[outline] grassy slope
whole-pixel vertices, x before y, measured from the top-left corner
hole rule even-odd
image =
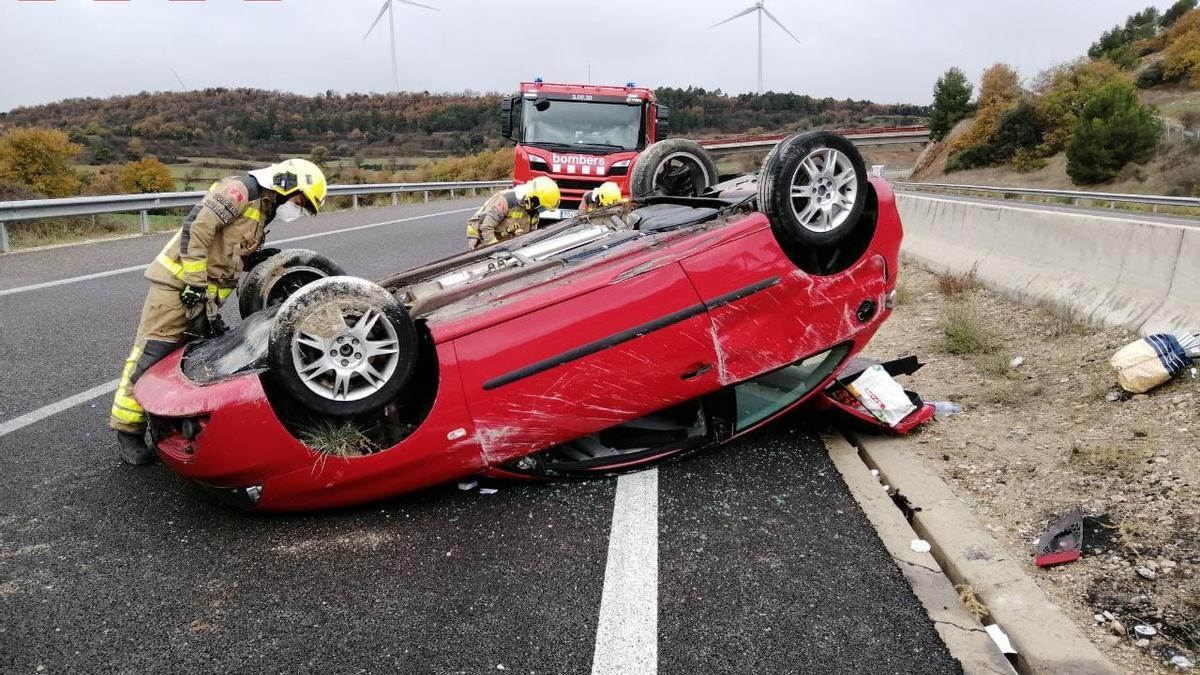
[[[1040,170],[1022,173],[1007,164],[998,166],[948,173],[944,171],[945,162],[944,149],[928,168],[914,175],[914,180],[1009,187],[1025,187],[1049,189],[1083,190],[1140,194],[1164,194],[1169,192],[1168,171],[1164,155],[1169,148],[1165,147],[1146,164],[1128,166],[1117,179],[1108,183],[1092,186],[1075,186],[1067,175],[1065,152],[1048,158],[1046,167]],[[1159,107],[1161,116],[1175,121],[1185,111],[1200,110],[1200,90],[1174,86],[1164,86],[1139,92],[1141,100]],[[1199,156],[1200,144],[1191,144]],[[954,131],[959,132],[965,129],[965,124]]]

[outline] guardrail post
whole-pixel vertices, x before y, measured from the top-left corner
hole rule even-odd
[[[148,218],[148,212],[145,210],[141,210],[139,216],[140,214],[140,229],[142,234],[150,234],[150,226]]]
[[[352,210],[359,210],[359,202],[358,195],[352,195]]]
[[[472,187],[471,190],[471,196],[473,197],[477,196],[477,192],[476,188]]]
[[[5,222],[0,221],[0,253],[10,253],[10,247],[8,235]]]
[[[398,204],[398,193],[393,192],[391,194],[392,206],[397,206]]]
[[[455,192],[453,188],[449,188],[449,193],[450,199],[454,199],[455,197]]]
[[[428,203],[429,199],[429,192],[430,191],[427,190],[423,191],[423,201]]]

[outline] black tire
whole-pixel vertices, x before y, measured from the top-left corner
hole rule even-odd
[[[299,249],[287,249],[265,260],[243,274],[238,286],[238,308],[242,319],[269,307],[280,304],[305,285],[323,278],[346,274],[342,267],[330,259],[311,250]]]
[[[412,376],[418,352],[418,338],[416,326],[404,307],[387,291],[374,283],[355,277],[337,276],[319,280],[302,288],[282,304],[272,326],[268,345],[269,376],[288,394],[311,411],[333,417],[352,417],[376,412],[398,397]],[[372,355],[365,346],[372,343],[380,344],[394,341],[395,351]],[[368,325],[357,325],[366,316]],[[313,375],[306,380],[301,373]]]
[[[668,139],[651,145],[636,157],[630,178],[630,191],[634,199],[657,195],[678,196],[700,196],[719,180],[717,168],[710,154],[696,142],[686,139]]]
[[[868,179],[863,159],[853,144],[845,138],[829,132],[807,132],[793,135],[780,142],[764,160],[758,179],[758,207],[768,218],[776,231],[800,246],[819,249],[835,246],[846,238],[858,225],[868,198]],[[807,189],[810,196],[793,194],[794,189]],[[832,168],[826,164],[833,157]]]

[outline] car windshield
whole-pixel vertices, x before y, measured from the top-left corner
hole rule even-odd
[[[849,342],[811,357],[799,362],[765,374],[736,386],[737,417],[736,430],[741,431],[783,410],[809,393],[825,379],[842,361],[850,348]]]
[[[642,135],[643,106],[591,101],[568,101],[540,99],[524,101],[522,112],[522,141],[526,144],[569,147],[586,146],[628,150],[635,150],[639,148]]]

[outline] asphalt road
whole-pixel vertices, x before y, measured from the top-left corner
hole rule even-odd
[[[495,495],[459,491],[454,485],[347,511],[299,516],[248,514],[217,505],[159,465],[137,469],[116,462],[106,420],[109,398],[102,396],[0,437],[0,672],[225,672],[586,673],[591,672],[616,483],[608,480],[550,484],[498,484]],[[804,420],[792,418],[726,447],[659,468],[657,656],[659,672],[953,673],[959,670]],[[22,287],[145,264],[166,239],[159,236],[9,255],[0,258],[0,423],[114,379],[127,350],[146,283],[136,271],[29,290]],[[293,242],[339,259],[351,273],[373,278],[460,250],[467,201],[332,214],[273,232],[274,240],[451,211],[455,212]]]

